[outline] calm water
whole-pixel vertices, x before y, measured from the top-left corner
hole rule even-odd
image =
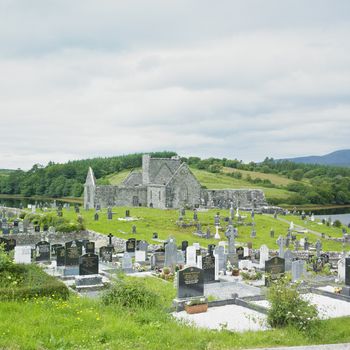
[[[332,221],[338,220],[344,225],[349,225],[350,223],[350,213],[347,214],[337,214],[319,215],[315,215],[315,219],[316,218],[323,220],[321,219],[325,219],[327,220],[330,216]]]

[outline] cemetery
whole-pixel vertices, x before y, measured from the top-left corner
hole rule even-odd
[[[124,329],[123,320],[137,333],[143,331],[152,334],[151,339],[140,339],[140,344],[150,342],[154,345],[145,348],[157,348],[159,340],[165,342],[163,348],[171,347],[167,339],[179,349],[188,341],[192,349],[200,348],[201,342],[210,342],[214,348],[233,348],[239,339],[241,347],[284,344],[290,345],[349,340],[350,335],[342,330],[350,325],[350,242],[346,227],[335,227],[329,222],[321,222],[314,219],[311,214],[283,211],[268,213],[256,210],[243,210],[231,204],[229,209],[206,208],[170,210],[150,208],[111,207],[86,210],[77,206],[31,207],[20,211],[9,208],[0,208],[0,282],[1,314],[8,308],[29,317],[31,311],[35,320],[49,307],[57,311],[47,316],[55,329],[43,325],[45,337],[39,336],[45,348],[57,348],[61,342],[68,348],[73,348],[78,340],[84,348],[104,348],[102,344],[132,348],[135,342],[127,337],[119,339],[111,335],[111,329]],[[87,334],[66,336],[63,325],[56,326],[56,317],[64,318],[64,324]],[[2,328],[15,332],[9,320],[1,319]],[[335,333],[327,337],[321,332],[323,326]],[[24,325],[18,345],[29,332]],[[36,338],[31,337],[29,348],[37,348]],[[283,307],[287,308],[282,319],[276,317]],[[181,339],[175,339],[171,329],[181,334]],[[115,310],[119,312],[120,320],[112,318]],[[190,335],[190,331],[198,335],[199,343]],[[278,340],[284,331],[287,335],[283,341]],[[11,346],[11,339],[1,343]],[[127,310],[137,310],[132,316]],[[53,339],[47,334],[56,334]]]

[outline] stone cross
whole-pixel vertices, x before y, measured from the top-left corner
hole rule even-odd
[[[194,208],[193,219],[194,221],[198,221],[198,215],[196,210]]]
[[[228,253],[230,254],[234,254],[236,252],[235,249],[235,238],[233,228],[233,226],[229,225],[228,229],[226,230],[225,235],[227,237],[228,241]]]
[[[283,237],[281,236],[279,236],[278,240],[275,242],[278,244],[279,248],[279,257],[282,258],[284,257],[284,245],[285,241]]]
[[[110,233],[108,234],[109,242],[109,246],[112,246],[112,239],[113,235]]]
[[[233,204],[231,201],[230,212],[230,218],[232,219],[234,216],[234,211]]]

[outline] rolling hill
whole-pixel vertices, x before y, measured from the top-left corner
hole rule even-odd
[[[308,164],[317,164],[324,165],[339,166],[343,166],[350,167],[350,149],[346,149],[348,150],[340,150],[321,156],[310,156],[298,157],[294,158],[280,159],[281,160],[287,160],[292,162]]]

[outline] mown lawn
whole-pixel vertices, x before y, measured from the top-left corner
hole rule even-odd
[[[310,337],[291,328],[265,331],[237,333],[225,330],[221,331],[211,331],[176,322],[165,309],[170,306],[175,290],[171,283],[165,282],[152,278],[147,278],[144,283],[146,288],[150,288],[159,295],[159,304],[149,309],[137,308],[125,308],[115,305],[105,305],[98,299],[90,299],[71,296],[69,300],[63,301],[44,298],[40,298],[22,302],[0,302],[0,348],[9,350],[22,349],[26,350],[57,349],[139,349],[147,350],[170,349],[227,349],[250,348],[267,346],[294,345],[350,342],[350,318],[340,318],[322,322],[321,327],[317,336]]]

